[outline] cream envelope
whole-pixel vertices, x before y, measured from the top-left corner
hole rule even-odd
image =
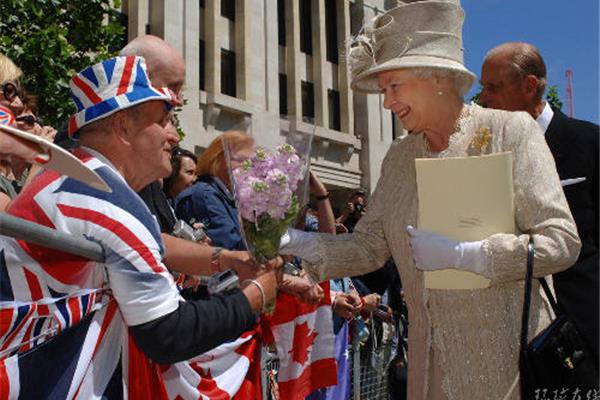
[[[42,138],[4,124],[0,124],[0,129],[6,132],[41,146],[49,154],[49,160],[34,160],[35,163],[46,169],[51,169],[87,184],[97,189],[107,192],[111,192],[110,188],[102,178],[98,174],[69,152],[54,144]]]
[[[514,200],[512,173],[512,153],[506,152],[491,155],[436,159],[415,159],[419,205],[419,229],[427,230],[441,234],[458,241],[470,241],[481,240],[495,233],[516,233],[513,198]],[[426,271],[424,275],[425,287],[431,289],[479,289],[489,287],[490,280],[475,273],[455,269],[449,264],[448,269],[433,271]]]

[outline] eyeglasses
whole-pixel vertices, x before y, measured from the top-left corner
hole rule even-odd
[[[0,88],[5,99],[10,102],[16,98],[16,97],[20,97],[20,90],[14,83],[8,82],[1,85],[0,84]]]
[[[16,121],[19,122],[23,122],[28,125],[33,125],[36,123],[40,123],[41,125],[41,120],[36,117],[37,116],[31,115],[25,115],[17,117],[16,116]]]

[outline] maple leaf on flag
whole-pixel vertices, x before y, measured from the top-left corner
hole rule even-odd
[[[201,378],[200,382],[197,388],[200,394],[207,396],[212,399],[219,400],[227,400],[231,398],[228,393],[220,388],[218,386],[215,380],[213,379],[210,368],[205,371],[203,368],[197,365],[193,364],[192,367],[199,374]]]
[[[294,332],[292,349],[287,353],[292,353],[293,360],[301,365],[304,365],[308,358],[311,349],[319,333],[313,330],[310,330],[306,321],[301,324],[295,325]]]

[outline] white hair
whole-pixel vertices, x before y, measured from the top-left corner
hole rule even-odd
[[[430,80],[428,79],[447,80],[456,91],[456,96],[462,99],[471,87],[471,82],[465,77],[464,73],[443,68],[427,67],[417,67],[408,69],[416,78]]]

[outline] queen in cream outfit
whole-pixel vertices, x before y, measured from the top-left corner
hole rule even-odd
[[[384,160],[380,179],[370,201],[369,211],[359,222],[352,234],[334,235],[290,231],[282,243],[282,253],[297,254],[307,261],[311,272],[321,280],[363,274],[381,267],[391,255],[398,266],[409,311],[408,354],[408,398],[412,400],[433,399],[471,400],[519,398],[518,373],[519,336],[528,238],[532,236],[536,249],[534,276],[539,277],[558,272],[573,264],[578,255],[580,244],[575,225],[564,197],[553,159],[536,122],[527,113],[498,111],[464,104],[462,98],[476,77],[463,66],[461,31],[464,13],[456,2],[439,0],[408,3],[388,11],[361,32],[348,52],[354,90],[370,93],[383,93],[385,107],[397,115],[410,134],[393,142]],[[496,234],[477,242],[455,242],[438,234],[416,230],[418,205],[415,172],[415,158],[476,156],[506,151],[513,152],[514,201],[516,224],[521,234]],[[491,288],[476,290],[429,290],[424,288],[423,271],[446,268],[449,260],[460,269],[479,273],[491,279]],[[534,334],[547,325],[550,317],[535,282],[530,331]],[[444,198],[439,198],[439,207],[445,207]]]

